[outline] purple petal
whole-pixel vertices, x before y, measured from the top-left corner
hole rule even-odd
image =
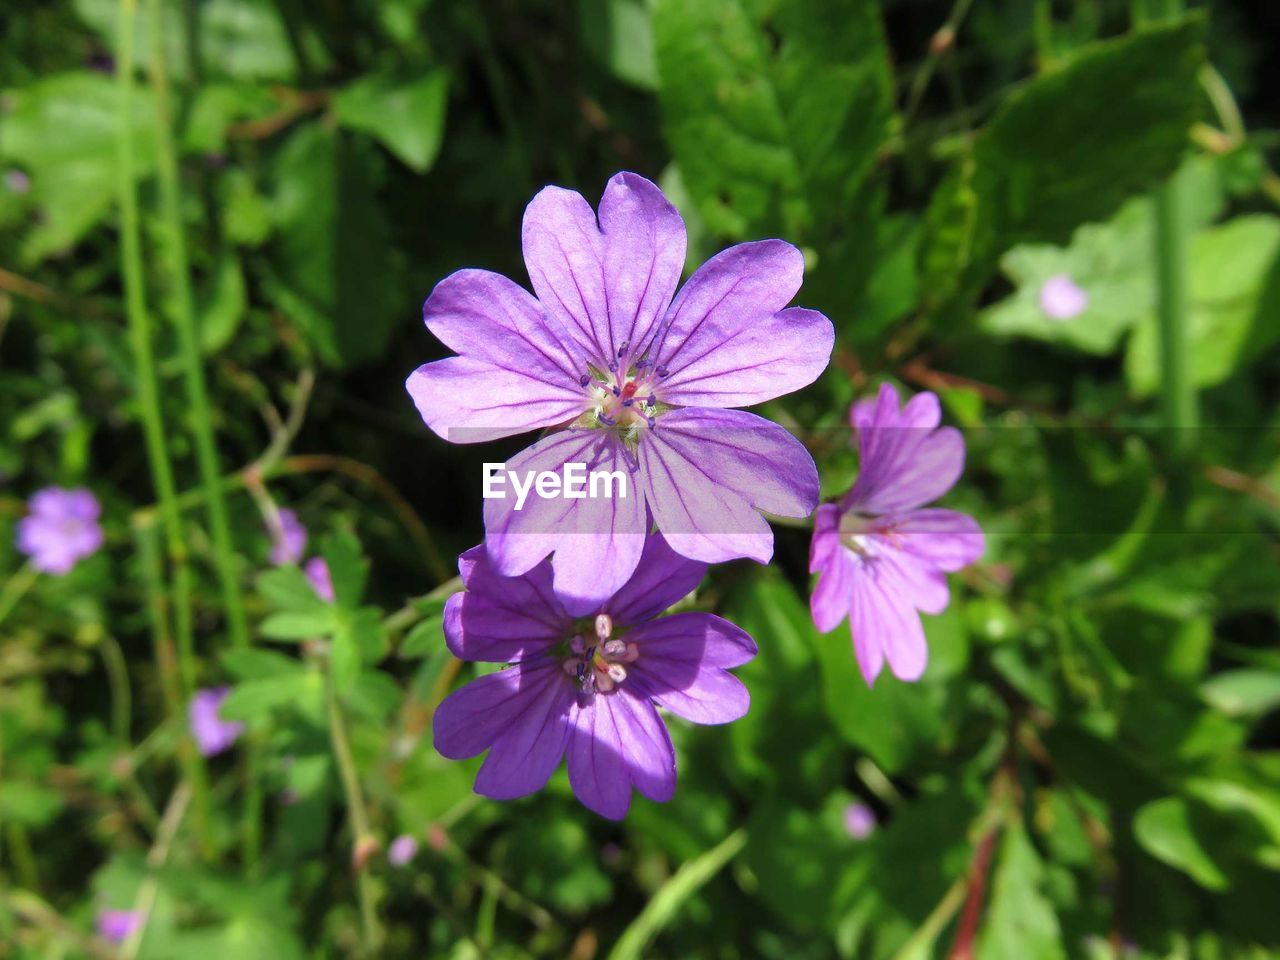
[[[660,416],[656,428],[645,433],[639,448],[641,481],[656,523],[674,550],[688,557],[712,563],[746,556],[763,563],[772,557],[772,532],[757,510],[783,516],[806,517],[818,503],[817,469],[805,448],[783,428],[747,412],[732,410],[681,409]]]
[[[496,439],[570,421],[587,409],[586,397],[576,381],[565,380],[537,369],[534,365],[508,367],[484,360],[459,356],[423,364],[406,379],[406,387],[423,419],[431,430],[444,439],[457,443],[474,443]]]
[[[768,240],[732,246],[706,262],[684,286],[668,314],[658,341],[650,351],[650,359],[670,370],[660,389],[662,399],[683,406],[737,407],[758,403],[795,391],[813,382],[828,365],[834,341],[834,327],[823,314],[800,308],[784,309],[798,290],[803,276],[803,257],[797,248],[780,240]]]
[[[850,612],[855,578],[859,572],[859,563],[851,553],[839,543],[838,536],[831,532],[820,532],[816,530],[811,548],[811,571],[819,574],[810,598],[811,615],[818,630],[825,633],[835,628]]]
[[[1089,302],[1088,294],[1074,282],[1068,274],[1057,274],[1046,280],[1040,289],[1038,297],[1040,308],[1047,317],[1056,320],[1071,320],[1086,310]]]
[[[507,463],[507,469],[524,476],[544,470],[562,474],[565,463],[583,463],[588,474],[598,471],[621,473],[625,478],[625,497],[619,484],[610,498],[602,495],[573,499],[560,496],[543,499],[531,491],[521,510],[516,509],[517,500],[509,489],[505,498],[485,500],[486,551],[498,572],[507,577],[525,573],[554,550],[553,587],[567,611],[575,617],[595,611],[627,582],[640,560],[648,525],[644,498],[625,450],[609,430],[573,429],[544,437]]]
[[[952,427],[937,428],[940,412],[936,396],[928,393],[917,394],[899,413],[897,393],[892,386],[884,384],[874,408],[856,404],[851,418],[857,428],[861,463],[857,482],[844,501],[846,505],[867,514],[889,514],[912,510],[940,497],[953,486],[963,471],[965,454],[963,437]]]
[[[269,556],[270,561],[273,565],[280,566],[298,563],[305,549],[308,537],[308,532],[293,509],[283,508],[277,511],[278,527],[271,530],[272,544]]]
[[[438,283],[423,307],[424,322],[434,335],[457,354],[510,370],[521,371],[552,386],[576,386],[585,368],[570,339],[559,337],[557,327],[549,322],[539,302],[519,285],[504,276],[484,270],[465,269],[455,272]]]
[[[553,593],[551,564],[545,561],[519,577],[504,577],[493,568],[482,545],[468,550],[459,561],[467,591],[450,596],[444,611],[444,630],[449,648],[460,659],[471,661],[505,662],[523,659],[568,635],[571,619]]]
[[[586,200],[576,192],[554,187],[544,188],[527,207],[522,230],[524,257],[535,292],[547,313],[577,345],[584,358],[603,366],[627,343],[637,346],[647,340],[673,296],[685,260],[685,229],[678,213],[653,183],[632,173],[620,173],[610,180],[601,201],[599,222]]]
[[[440,754],[450,759],[461,759],[478,755],[513,730],[520,717],[527,714],[537,717],[540,712],[539,706],[554,702],[560,689],[568,686],[558,664],[548,661],[534,665],[519,665],[481,676],[450,694],[438,707],[433,718],[434,745]]]
[[[893,525],[902,549],[948,572],[959,570],[980,558],[985,548],[985,538],[976,520],[971,516],[951,510],[934,508],[913,511],[895,520]]]
[[[675,552],[661,535],[655,533],[648,536],[636,571],[604,607],[615,622],[623,625],[638,624],[651,619],[681,600],[697,587],[706,573],[707,565],[687,558]]]
[[[196,691],[189,702],[188,713],[190,731],[200,753],[207,757],[215,756],[229,749],[238,739],[245,729],[242,723],[221,719],[220,708],[231,691],[226,687],[204,689]]]
[[[408,864],[416,856],[419,846],[418,841],[412,835],[402,834],[394,839],[388,848],[387,859],[393,866],[402,867]]]
[[[851,839],[860,840],[865,839],[873,833],[877,826],[877,820],[874,812],[867,804],[857,803],[851,803],[845,807],[843,821],[846,832]]]
[[[751,699],[744,685],[727,670],[747,662],[755,656],[757,649],[751,637],[739,627],[715,615],[699,612],[688,612],[666,617],[639,626],[625,636],[639,647],[639,656],[628,668],[626,684],[664,708],[694,723],[717,724],[730,722],[746,715]]]
[[[304,567],[305,576],[318,597],[328,603],[334,603],[335,595],[330,571],[326,561],[322,556],[316,556],[308,560]]]
[[[570,737],[570,715],[575,703],[577,686],[556,663],[523,672],[540,674],[528,696],[521,697],[522,708],[510,717],[506,729],[493,743],[477,775],[475,789],[477,793],[496,799],[509,799],[527,795],[542,788],[561,761]]]
[[[98,912],[95,921],[95,926],[100,937],[110,943],[119,944],[127,940],[142,923],[142,914],[138,911],[105,909]]]
[[[873,577],[854,577],[850,622],[855,650],[860,667],[869,685],[875,680],[886,658],[894,675],[903,681],[915,681],[923,674],[927,661],[927,647],[919,616],[907,601],[887,591]]]
[[[585,705],[575,706],[568,750],[568,774],[574,793],[585,806],[610,819],[622,819],[629,810],[632,784],[643,794],[658,802],[666,802],[673,795],[676,781],[675,754],[666,729],[651,703],[628,692],[625,684],[611,694],[595,694]]]

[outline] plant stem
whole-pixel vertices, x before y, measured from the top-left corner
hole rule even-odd
[[[370,843],[376,842],[370,829],[368,817],[333,678],[331,671],[327,676],[327,708],[330,737],[346,800],[353,837],[353,868],[355,872],[366,952],[369,957],[376,956],[381,945],[382,935],[364,862],[364,851]]]
[[[163,230],[161,248],[167,256],[181,358],[197,456],[229,632],[235,647],[247,647],[249,639],[227,512],[220,480],[221,475],[205,381],[182,217],[176,153],[172,129],[172,115],[164,45],[164,5],[158,0],[148,0],[147,8],[151,23],[151,53],[149,71],[155,99],[157,167],[160,189]]]

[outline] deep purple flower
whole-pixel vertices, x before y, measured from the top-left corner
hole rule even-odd
[[[1068,274],[1057,274],[1045,281],[1039,292],[1039,304],[1042,311],[1047,317],[1057,320],[1069,320],[1084,312],[1089,302],[1088,294],[1074,282]]]
[[[417,854],[419,847],[418,841],[412,836],[407,834],[403,834],[396,837],[389,846],[387,854],[388,861],[394,866],[399,867],[406,866]]]
[[[893,674],[903,680],[918,680],[927,665],[927,647],[918,611],[937,615],[949,604],[949,593],[945,575],[977,560],[984,548],[984,537],[974,518],[951,510],[921,508],[950,490],[964,470],[964,441],[957,429],[939,426],[941,410],[936,395],[922,392],[901,408],[896,389],[885,383],[876,399],[856,403],[850,413],[860,449],[860,471],[854,487],[839,503],[822,505],[817,511],[810,555],[810,571],[820,574],[810,599],[813,618],[820,631],[831,631],[848,615],[859,667],[870,685],[887,661]]]
[[[476,779],[476,792],[499,800],[522,796],[540,790],[567,753],[569,782],[580,801],[603,816],[619,820],[629,810],[632,787],[659,803],[671,799],[676,785],[675,753],[657,706],[702,725],[727,723],[746,714],[749,692],[729,671],[755,656],[755,642],[737,626],[707,612],[688,612],[659,616],[698,585],[707,566],[676,554],[659,534],[648,537],[637,571],[630,581],[586,617],[575,617],[555,594],[551,562],[544,561],[517,579],[501,577],[481,545],[463,554],[458,563],[466,591],[450,597],[444,611],[444,630],[450,650],[463,660],[509,663],[508,668],[486,674],[448,696],[433,718],[435,746],[442,755],[456,760],[489,751]]]
[[[308,537],[306,529],[293,509],[283,508],[277,511],[278,519],[278,527],[273,523],[271,531],[272,545],[269,557],[271,564],[279,566],[296,564],[301,558],[305,549]]]
[[[807,517],[818,501],[818,473],[806,449],[783,428],[752,414],[728,408],[757,404],[807,386],[827,367],[834,339],[832,324],[820,312],[787,306],[801,286],[804,263],[800,250],[778,239],[746,243],[725,250],[703,265],[676,295],[686,253],[685,227],[679,214],[653,183],[632,173],[618,173],[608,182],[597,215],[579,193],[555,187],[543,188],[526,209],[522,233],[524,258],[537,299],[503,275],[463,269],[440,281],[424,305],[424,321],[436,336],[459,355],[418,367],[405,384],[426,424],[451,442],[478,442],[546,428],[560,428],[508,462],[509,471],[560,470],[565,463],[584,463],[592,471],[620,471],[628,478],[626,498],[532,498],[518,511],[512,495],[485,503],[486,549],[502,575],[521,575],[555,551],[554,583],[572,614],[592,611],[628,581],[655,522],[677,554],[710,563],[746,556],[765,563],[772,557],[772,531],[759,511],[790,517]]]
[[[29,514],[19,521],[17,529],[17,548],[31,559],[33,566],[41,572],[59,575],[67,574],[78,561],[96,552],[103,544],[103,532],[98,520],[101,513],[100,503],[90,491],[82,488],[70,489],[47,487],[34,494],[28,503]]]
[[[142,916],[140,912],[131,910],[123,910],[103,909],[98,912],[95,919],[96,928],[100,937],[109,942],[115,944],[123,943],[140,925],[142,921]]]
[[[850,803],[845,808],[843,814],[843,825],[848,836],[856,840],[866,839],[874,832],[877,826],[877,819],[873,810],[864,803]]]
[[[245,726],[241,723],[222,719],[219,712],[230,691],[227,687],[201,689],[193,695],[189,705],[189,723],[191,733],[201,754],[208,757],[222,753],[231,747],[243,732]]]
[[[308,560],[304,567],[304,573],[317,595],[323,600],[330,603],[334,602],[335,596],[330,571],[325,559],[319,555]]]

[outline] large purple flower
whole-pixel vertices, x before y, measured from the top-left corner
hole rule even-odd
[[[707,565],[679,556],[658,533],[647,538],[639,567],[630,581],[587,617],[575,617],[555,595],[551,562],[542,562],[518,578],[501,577],[482,545],[463,554],[458,563],[466,591],[449,598],[443,622],[450,650],[463,660],[511,663],[507,668],[485,675],[449,695],[433,718],[435,746],[442,755],[456,760],[489,751],[476,779],[475,791],[498,800],[519,797],[540,790],[567,753],[569,782],[583,804],[605,817],[620,819],[628,811],[633,786],[655,802],[670,800],[676,785],[675,753],[657,706],[698,724],[728,723],[747,713],[749,692],[728,670],[749,661],[757,652],[753,640],[737,626],[712,614],[693,611],[659,616],[699,584]]]
[[[919,613],[939,614],[950,602],[946,574],[974,562],[984,550],[984,537],[974,518],[951,510],[923,508],[952,488],[964,469],[964,441],[955,428],[939,428],[940,406],[934,393],[920,393],[901,408],[897,390],[885,383],[876,399],[856,403],[850,413],[860,449],[860,472],[854,487],[838,504],[824,504],[817,511],[810,555],[810,571],[820,574],[810,600],[815,626],[827,633],[848,616],[858,663],[866,681],[871,685],[887,660],[893,674],[903,680],[918,680],[927,665],[927,648]]]
[[[572,614],[586,613],[622,587],[636,568],[647,532],[655,523],[676,553],[710,563],[745,556],[766,563],[772,556],[772,532],[759,511],[792,517],[807,516],[817,504],[818,476],[810,455],[785,429],[752,414],[730,409],[770,400],[812,383],[829,362],[834,336],[831,323],[820,312],[787,306],[802,285],[803,257],[795,247],[778,239],[747,243],[724,250],[701,267],[676,295],[686,251],[685,225],[656,185],[633,173],[619,173],[608,182],[597,215],[580,193],[548,186],[531,201],[523,221],[523,254],[537,299],[513,281],[485,270],[461,270],[440,281],[423,307],[427,328],[459,355],[418,367],[405,384],[425,422],[438,435],[455,442],[477,442],[550,427],[565,428],[542,439],[506,464],[512,471],[560,471],[564,463],[583,463],[592,471],[620,471],[627,479],[627,497],[537,498],[518,509],[514,497],[486,500],[486,548],[503,575],[521,575],[555,551],[554,583]]]
[[[17,523],[17,548],[30,558],[34,567],[41,572],[59,575],[67,574],[78,561],[96,552],[103,544],[103,531],[98,521],[101,513],[99,501],[89,490],[81,488],[71,489],[47,487],[34,494],[28,504],[29,514]]]

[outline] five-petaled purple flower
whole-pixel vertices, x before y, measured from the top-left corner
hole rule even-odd
[[[574,616],[554,593],[552,563],[544,561],[516,579],[501,577],[482,545],[463,554],[458,563],[466,591],[452,596],[445,607],[444,628],[450,650],[463,660],[511,663],[509,667],[484,675],[450,695],[434,714],[434,738],[437,751],[455,760],[489,751],[474,784],[478,793],[498,799],[516,798],[540,790],[567,753],[569,783],[581,802],[603,816],[619,820],[629,809],[632,787],[656,802],[670,800],[676,785],[675,753],[657,706],[698,724],[724,724],[745,715],[750,701],[746,688],[728,671],[755,656],[756,644],[742,629],[712,614],[692,611],[659,616],[699,584],[707,565],[676,554],[659,533],[647,538],[638,568],[628,583],[586,616]]]
[[[227,687],[200,689],[194,694],[189,704],[189,724],[191,733],[201,754],[208,757],[222,753],[231,747],[243,732],[245,726],[239,722],[223,720],[219,712],[230,691]]]
[[[115,944],[123,943],[140,925],[142,921],[141,912],[130,910],[104,909],[98,912],[95,919],[95,925],[98,933],[105,941]]]
[[[860,452],[860,471],[853,489],[838,503],[822,505],[817,511],[810,555],[810,571],[820,574],[810,599],[814,624],[824,632],[832,630],[848,615],[858,664],[868,684],[873,682],[887,659],[892,673],[902,680],[918,680],[927,665],[927,647],[918,611],[937,615],[949,604],[946,575],[975,561],[984,549],[984,536],[973,517],[950,510],[921,508],[950,490],[962,473],[965,453],[962,435],[952,427],[939,428],[940,406],[934,393],[920,393],[901,408],[897,390],[885,383],[876,399],[857,402],[850,413]]]
[[[818,501],[818,478],[813,459],[784,428],[734,407],[756,405],[813,383],[828,363],[834,339],[832,323],[817,311],[787,306],[801,286],[804,264],[800,250],[778,239],[735,245],[706,262],[676,294],[687,250],[684,222],[655,184],[633,173],[618,173],[608,182],[597,215],[580,193],[547,186],[529,203],[521,229],[524,258],[537,298],[504,276],[469,268],[441,280],[423,306],[426,325],[457,356],[422,365],[405,384],[428,427],[449,441],[477,442],[550,427],[566,428],[545,436],[505,465],[526,476],[580,462],[593,472],[621,472],[627,479],[626,497],[535,498],[517,510],[513,496],[485,501],[486,549],[497,570],[508,577],[526,573],[554,551],[554,584],[571,614],[586,614],[624,586],[638,565],[646,534],[655,523],[677,554],[710,563],[746,556],[765,563],[772,557],[772,531],[759,511],[790,517],[808,517]]]
[[[98,520],[101,513],[100,503],[90,491],[82,488],[70,489],[47,487],[34,494],[28,504],[29,514],[19,521],[17,529],[17,545],[19,550],[30,558],[35,569],[45,573],[60,575],[68,573],[78,561],[96,552],[103,544],[103,532]]]
[[[282,508],[277,511],[278,525],[272,524],[271,535],[272,545],[269,557],[271,564],[279,566],[296,564],[301,558],[305,549],[308,537],[307,531],[294,510],[287,508]]]

